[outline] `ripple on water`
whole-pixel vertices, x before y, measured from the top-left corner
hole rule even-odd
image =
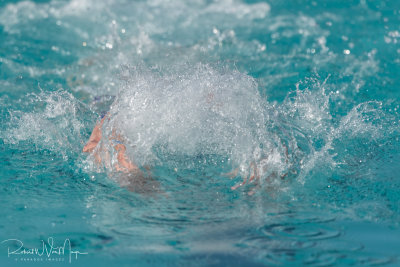
[[[362,245],[356,243],[344,242],[341,237],[345,232],[337,226],[334,218],[326,218],[316,217],[312,215],[299,214],[291,212],[276,214],[270,214],[267,220],[278,221],[275,223],[270,223],[260,228],[255,232],[251,232],[248,236],[242,239],[237,245],[245,251],[244,253],[251,253],[262,262],[266,262],[270,264],[284,264],[288,262],[295,264],[318,266],[328,266],[332,264],[346,263],[346,258],[353,257],[358,254],[363,249]]]

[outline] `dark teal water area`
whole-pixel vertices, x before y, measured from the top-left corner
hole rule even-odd
[[[400,262],[400,130],[399,126],[400,72],[400,1],[280,1],[201,0],[187,1],[129,1],[125,0],[15,1],[0,0],[0,239],[0,266],[48,265],[101,266],[346,266],[372,265],[398,266]],[[121,135],[129,158],[139,166],[144,176],[118,172],[115,168],[117,161],[111,138],[115,130]],[[82,150],[102,112],[108,112],[102,131],[102,138],[94,153],[86,154]],[[257,178],[233,190],[233,186],[255,173]],[[232,179],[225,174],[236,169]],[[54,254],[65,245],[65,253]],[[101,163],[96,163],[96,154],[102,158]]]

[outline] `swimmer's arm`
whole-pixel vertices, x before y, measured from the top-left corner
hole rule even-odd
[[[84,146],[83,151],[84,152],[90,153],[91,152],[95,149],[100,140],[101,140],[102,136],[101,128],[104,122],[105,118],[104,116],[99,123],[97,123],[93,130],[91,135],[86,145]]]

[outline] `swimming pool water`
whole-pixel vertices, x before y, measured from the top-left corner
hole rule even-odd
[[[400,246],[400,191],[399,91],[400,79],[400,5],[398,1],[317,1],[295,0],[245,1],[233,0],[211,1],[44,0],[40,1],[0,1],[0,209],[0,266],[13,266],[70,264],[81,266],[205,266],[299,266],[398,265]],[[103,129],[106,137],[115,126],[125,135],[128,153],[143,170],[151,173],[144,183],[136,182],[126,187],[127,176],[105,166],[96,166],[91,156],[81,152],[100,114],[105,111],[111,114]],[[8,249],[17,249],[19,239],[27,249],[50,247],[50,237],[58,248],[70,239],[72,250],[87,253],[76,257],[67,249],[63,255],[8,254]],[[232,191],[233,186],[241,181],[240,174],[232,180],[224,174],[239,166],[244,177],[252,160],[262,167],[260,184],[248,183]]]

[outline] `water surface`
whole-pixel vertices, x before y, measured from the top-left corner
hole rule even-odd
[[[68,238],[74,250],[89,253],[72,260],[73,265],[172,266],[180,265],[297,266],[398,265],[400,244],[399,215],[399,135],[400,7],[396,1],[219,1],[163,1],[85,0],[53,1],[0,1],[0,169],[1,201],[0,240],[17,239],[23,241],[26,248],[37,248],[51,236],[59,247]],[[107,146],[114,127],[124,135],[128,153],[145,173],[150,172],[145,185],[135,182],[126,187],[127,177],[104,164],[98,167],[82,148],[103,111],[110,112],[104,127],[103,145]],[[7,248],[16,246],[16,241],[0,243],[0,261],[2,266],[41,264],[56,265],[45,256],[7,255]],[[246,184],[235,190],[230,189],[251,173],[252,161],[260,168],[260,182]],[[237,177],[231,179],[222,174],[240,168]],[[23,262],[20,258],[43,258],[44,262]],[[60,264],[68,264],[69,258],[62,256]]]

